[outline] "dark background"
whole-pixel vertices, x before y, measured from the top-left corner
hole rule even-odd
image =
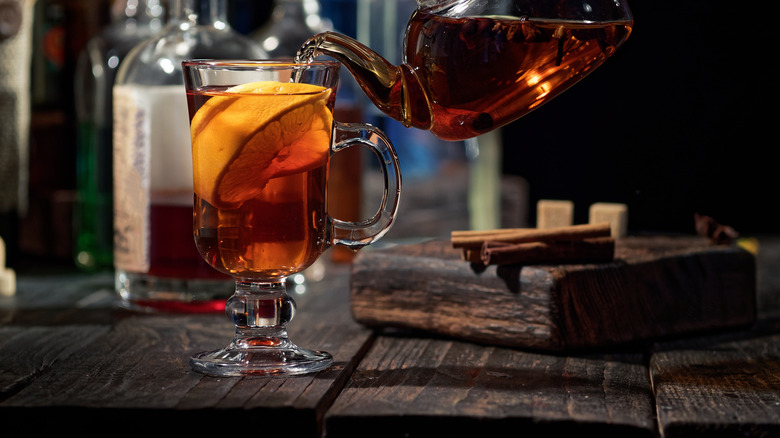
[[[557,98],[504,129],[504,173],[521,175],[528,180],[532,205],[539,199],[569,199],[575,202],[575,222],[587,222],[587,207],[594,202],[621,202],[629,205],[629,230],[693,232],[693,213],[706,214],[744,234],[776,231],[777,160],[772,126],[777,125],[778,67],[769,2],[728,2],[720,0],[634,0],[629,2],[636,23],[632,35],[608,62]]]

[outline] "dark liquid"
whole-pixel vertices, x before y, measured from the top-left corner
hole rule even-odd
[[[432,123],[431,131],[442,139],[451,140],[470,138],[507,124],[555,97],[599,66],[624,42],[631,32],[631,22],[582,23],[567,21],[542,21],[492,17],[449,18],[417,12],[410,21],[405,46],[406,63],[415,67],[423,89],[427,89]],[[409,104],[419,106],[423,96],[411,96]]]
[[[327,174],[327,164],[312,170],[272,179],[259,195],[234,209],[218,209],[196,195],[195,222],[195,240],[200,253],[214,268],[242,279],[269,279],[285,277],[298,272],[311,265],[326,248],[326,201],[323,197]]]
[[[148,275],[157,277],[191,279],[223,279],[230,280],[231,278],[216,271],[204,261],[198,252],[194,242],[192,229],[193,219],[193,210],[191,206],[166,205],[152,204],[150,216],[151,224],[150,255],[150,266]]]
[[[105,268],[113,266],[113,243],[114,235],[112,191],[113,163],[112,151],[110,147],[112,131],[110,127],[100,126],[90,122],[80,122],[79,127],[79,135],[77,173],[78,191],[75,205],[75,239],[76,265],[87,270]]]
[[[192,225],[193,215],[191,206],[151,203],[150,216],[149,269],[143,273],[121,270],[121,281],[120,293],[126,306],[148,310],[195,313],[224,311],[225,301],[233,292],[234,280],[230,277],[216,271],[204,261],[198,252],[192,237]]]
[[[219,208],[206,201],[203,196],[195,192],[194,225],[196,246],[201,255],[214,269],[242,280],[270,280],[283,278],[301,271],[313,264],[328,246],[326,185],[328,176],[328,160],[324,159],[322,164],[312,168],[304,166],[297,172],[271,178],[259,191],[252,190],[253,195],[237,204]],[[214,95],[219,95],[222,90],[215,89],[196,93],[188,93],[190,118]],[[276,99],[284,99],[284,95],[275,95],[232,94],[243,99],[254,99],[258,107]],[[327,144],[306,144],[314,150],[327,150],[331,141],[329,135],[320,139]],[[209,150],[201,150],[199,161],[204,166],[211,164]],[[265,165],[284,167],[288,160],[270,161]],[[208,148],[219,148],[223,145],[215,143]],[[331,109],[334,103],[333,96],[327,109]],[[217,190],[217,187],[205,187],[205,190]],[[298,155],[306,151],[297,148]],[[228,190],[235,190],[234,186],[228,186]],[[244,175],[251,178],[251,172]],[[264,171],[262,167],[254,170]]]

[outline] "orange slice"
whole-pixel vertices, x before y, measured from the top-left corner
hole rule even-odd
[[[325,164],[329,151],[333,116],[327,105],[332,90],[309,84],[265,81],[239,85],[209,99],[197,112],[191,122],[194,182],[194,190],[203,199],[218,208],[237,208],[243,202],[256,196],[272,178],[303,172]]]

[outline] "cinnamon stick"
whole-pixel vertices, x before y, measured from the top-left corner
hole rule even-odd
[[[455,230],[451,231],[451,237],[472,237],[481,236],[502,235],[514,233],[525,232],[532,230],[535,230],[535,228],[499,228],[501,229],[481,230]]]
[[[511,243],[519,243],[541,241],[555,241],[560,240],[567,241],[598,237],[608,237],[611,233],[610,225],[607,221],[603,223],[577,225],[544,229],[528,228],[503,229],[480,231],[451,231],[451,244],[456,248],[479,247],[487,240]]]
[[[483,264],[482,259],[481,249],[474,249],[464,248],[462,252],[462,259],[471,263]]]
[[[484,265],[524,264],[567,263],[596,263],[614,260],[614,237],[595,237],[564,241],[560,240],[528,242],[512,244],[488,241],[484,242],[481,253],[481,260]]]

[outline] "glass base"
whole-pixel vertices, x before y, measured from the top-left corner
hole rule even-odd
[[[193,355],[190,359],[190,365],[196,371],[213,376],[242,376],[246,375],[287,376],[316,372],[329,368],[333,363],[333,357],[326,352],[306,350],[293,345],[282,348],[277,347],[227,348]]]
[[[195,354],[190,359],[190,365],[195,371],[214,376],[241,376],[245,375],[288,376],[314,372],[324,370],[333,364],[333,357],[326,352],[303,349],[290,341],[285,327],[293,318],[296,312],[295,300],[286,293],[286,279],[266,282],[236,280],[236,293],[228,299],[225,305],[225,312],[236,325],[235,335],[230,345],[223,349]]]
[[[115,288],[120,298],[120,305],[125,308],[137,311],[148,312],[216,313],[224,312],[225,302],[234,292],[234,280],[166,278],[116,270],[115,279]]]

